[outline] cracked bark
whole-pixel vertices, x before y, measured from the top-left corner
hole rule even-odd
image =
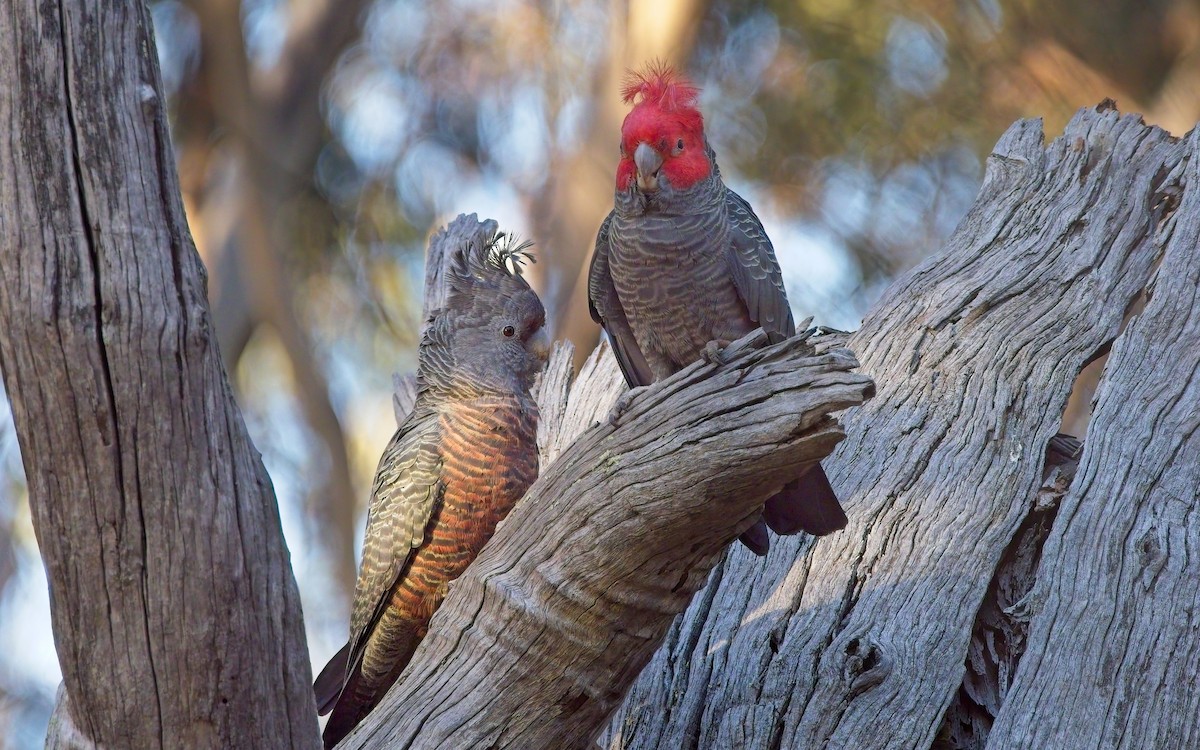
[[[1031,592],[1036,582],[1042,552],[1060,503],[1076,474],[1082,446],[1075,438],[1060,434],[1053,439],[1047,449],[1042,483],[1032,507],[1004,554],[977,614],[968,649],[962,685],[952,700],[933,750],[983,750],[993,723],[1004,702],[1027,644],[1030,616]]]
[[[848,530],[824,539],[778,539],[766,561],[730,549],[685,612],[675,619],[601,738],[608,748],[951,747],[1186,747],[1194,744],[1194,700],[1186,687],[1198,650],[1188,646],[1194,597],[1190,511],[1198,492],[1193,434],[1200,404],[1194,331],[1197,304],[1195,136],[1182,142],[1104,104],[1079,113],[1062,136],[1046,147],[1038,122],[1017,122],[995,147],[977,202],[941,251],[893,285],[849,341],[880,388],[877,398],[845,415],[847,438],[824,463],[852,518]],[[522,644],[524,622],[469,608],[435,620],[428,647],[450,671],[432,676],[422,655],[349,747],[380,747],[398,739],[415,748],[471,737],[463,746],[584,746],[594,715],[561,692],[576,732],[547,739],[508,696],[549,673],[572,674],[534,653],[508,681],[479,682],[476,693],[464,697],[460,683],[476,684],[480,674],[461,662],[463,649],[494,669],[493,652]],[[1082,449],[1055,433],[1079,371],[1111,347],[1087,444]],[[549,599],[536,583],[571,552],[528,570],[494,562],[502,596],[469,584],[474,607],[492,606],[507,595],[541,609]],[[1074,580],[1083,574],[1103,597],[1102,613]],[[453,697],[439,705],[428,693],[431,680]],[[964,721],[963,694],[983,711]],[[589,418],[602,418],[608,406],[597,401]],[[1146,685],[1185,686],[1148,694]],[[405,699],[406,716],[387,716]],[[579,444],[550,466],[553,473]]]
[[[317,734],[302,618],[271,484],[248,437],[222,371],[205,299],[205,275],[187,231],[167,128],[150,20],[144,4],[14,3],[0,17],[0,47],[6,60],[0,116],[8,125],[0,136],[0,263],[6,282],[0,289],[0,362],[20,441],[34,524],[50,584],[52,621],[64,679],[48,747],[317,747]]]
[[[859,404],[873,389],[869,379],[849,372],[857,363],[844,348],[816,354],[810,337],[802,335],[766,349],[761,331],[731,346],[726,364],[697,363],[635,397],[615,421],[592,422],[593,412],[570,407],[576,392],[593,404],[615,400],[619,375],[610,352],[602,347],[586,369],[594,386],[581,378],[563,402],[563,388],[541,388],[542,404],[558,400],[563,427],[541,442],[548,455],[558,455],[502,525],[478,559],[454,585],[414,658],[386,699],[340,747],[576,747],[591,740],[729,543],[754,520],[764,499],[825,455],[842,435],[829,413]],[[560,349],[555,359],[564,369],[570,362],[569,349]],[[587,415],[572,423],[569,414]]]
[[[1076,480],[1065,497],[1043,554],[1044,562],[1033,594],[1028,648],[989,738],[988,748],[1060,746],[1058,738],[1070,738],[1070,747],[1141,748],[1194,747],[1200,744],[1200,698],[1191,687],[1200,664],[1200,652],[1195,637],[1200,536],[1194,516],[1200,491],[1200,309],[1200,157],[1200,130],[1178,144],[1179,160],[1165,166],[1150,196],[1162,198],[1156,246],[1163,259],[1149,286],[1147,306],[1113,345]]]

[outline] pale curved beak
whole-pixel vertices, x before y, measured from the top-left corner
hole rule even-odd
[[[527,349],[543,364],[547,361],[551,346],[550,336],[545,326],[543,326],[527,340],[526,345]]]
[[[644,142],[639,144],[634,154],[634,160],[637,172],[637,187],[644,192],[652,192],[658,190],[658,173],[663,163],[662,156],[652,147]]]

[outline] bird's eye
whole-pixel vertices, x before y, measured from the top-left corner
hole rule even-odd
[[[624,144],[623,141],[619,143],[619,153],[623,158],[626,154],[626,149]]]
[[[676,146],[676,150],[681,152],[684,148],[684,142],[682,138],[681,138],[677,140]]]
[[[512,337],[515,335],[516,331],[514,327],[509,325],[503,328],[502,332],[505,337]]]

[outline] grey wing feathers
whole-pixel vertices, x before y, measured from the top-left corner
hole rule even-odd
[[[610,226],[613,216],[611,211],[599,229],[589,272],[588,288],[589,308],[593,320],[602,325],[609,336],[618,363],[627,383],[631,386],[643,386],[651,384],[654,380],[653,373],[637,343],[620,302],[609,270]]]
[[[767,333],[773,343],[795,334],[793,317],[787,299],[780,268],[771,243],[759,220],[747,202],[733,191],[726,189],[726,204],[731,227],[732,241],[727,254],[728,264],[738,292],[747,307],[750,317]]]
[[[364,541],[362,562],[356,587],[351,624],[352,651],[349,661],[351,668],[356,663],[366,637],[386,605],[392,589],[403,573],[413,551],[422,544],[429,521],[441,499],[444,489],[441,479],[441,458],[438,446],[438,418],[436,412],[418,408],[399,429],[385,450],[375,476]]]

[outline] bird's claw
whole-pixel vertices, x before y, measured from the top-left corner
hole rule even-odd
[[[725,359],[723,350],[731,345],[731,341],[719,339],[709,341],[705,346],[701,352],[701,359],[708,364],[719,366],[725,363]]]
[[[635,386],[620,395],[616,402],[608,414],[607,421],[610,425],[614,427],[618,426],[620,418],[627,412],[633,400],[644,391],[646,390],[646,386]]]

